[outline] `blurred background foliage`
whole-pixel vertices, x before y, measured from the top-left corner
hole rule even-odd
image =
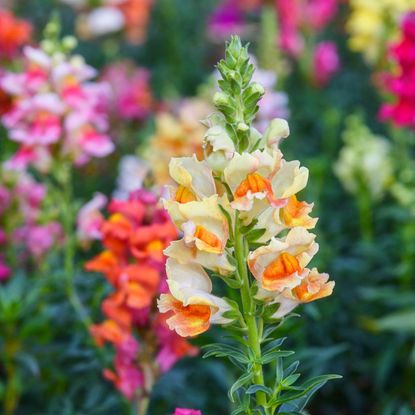
[[[314,202],[319,220],[316,231],[321,248],[316,266],[327,271],[336,282],[335,294],[316,305],[305,306],[302,318],[293,320],[283,328],[289,336],[289,345],[298,351],[296,357],[302,360],[302,371],[309,374],[340,373],[344,379],[325,386],[312,403],[308,412],[317,415],[415,415],[415,297],[414,293],[415,233],[413,216],[387,193],[381,200],[370,201],[370,233],[365,235],[360,216],[359,198],[347,192],[336,177],[333,167],[343,145],[342,135],[349,115],[358,112],[374,134],[387,135],[386,127],[376,120],[381,98],[372,81],[372,68],[367,66],[360,55],[348,49],[342,23],[348,11],[345,4],[338,18],[324,30],[324,38],[334,39],[340,51],[342,69],[325,88],[317,89],[309,83],[300,67],[294,63],[291,72],[278,87],[289,95],[291,137],[282,144],[287,158],[297,158],[310,169],[310,182],[305,199]],[[0,287],[0,349],[4,363],[0,368],[0,378],[10,370],[18,373],[13,384],[8,387],[22,392],[15,414],[20,415],[104,415],[129,413],[129,405],[101,375],[102,367],[111,360],[111,351],[106,349],[98,351],[73,312],[62,291],[59,272],[53,271],[57,259],[52,257],[48,271],[29,279],[25,270],[14,276],[9,284]],[[157,0],[152,10],[147,39],[142,45],[134,46],[114,37],[91,41],[80,41],[77,51],[92,65],[99,68],[116,59],[128,58],[151,70],[151,84],[155,95],[162,101],[194,96],[212,72],[212,67],[223,52],[223,44],[209,41],[206,34],[206,23],[217,2],[213,0]],[[232,367],[217,361],[186,358],[160,379],[153,393],[150,415],[169,415],[176,406],[200,408],[205,415],[229,414],[226,392],[233,378]],[[33,23],[37,38],[54,10],[59,10],[66,35],[74,32],[75,13],[71,8],[49,0],[16,0],[13,5],[16,13]],[[121,154],[117,153],[104,162],[97,162],[78,172],[75,188],[76,196],[85,199],[98,190],[110,194],[114,187],[117,164]],[[76,278],[77,288],[94,321],[99,319],[100,302],[107,289],[103,279],[84,272],[81,265],[87,254],[80,254]],[[128,133],[129,146],[134,148],[154,131],[154,122],[150,119],[146,125]],[[252,43],[251,50],[258,55],[262,39],[258,28],[245,39]],[[195,340],[196,345],[208,343],[217,335],[215,329]],[[13,392],[0,382],[0,397],[4,399]],[[1,141],[2,154],[8,153],[7,144]],[[260,16],[253,16],[253,22],[259,27]]]

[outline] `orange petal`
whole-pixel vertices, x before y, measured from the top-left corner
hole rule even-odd
[[[266,289],[271,291],[276,289],[280,282],[280,280],[291,276],[292,274],[301,272],[301,267],[297,258],[285,252],[281,253],[277,259],[272,262],[266,267],[262,277],[262,286]]]
[[[184,186],[180,185],[177,190],[175,196],[175,201],[179,202],[180,203],[186,203],[197,200],[195,195],[194,194],[191,190]]]
[[[213,233],[209,231],[202,226],[198,225],[196,228],[194,236],[195,238],[199,239],[204,242],[208,245],[217,250],[220,251],[222,250],[222,243],[220,239]]]
[[[244,197],[250,190],[252,194],[253,193],[264,192],[268,194],[272,194],[272,190],[271,183],[261,175],[257,173],[249,173],[246,177],[240,184],[235,191],[235,195],[237,198]]]

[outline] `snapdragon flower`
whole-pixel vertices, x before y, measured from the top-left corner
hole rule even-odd
[[[145,405],[152,386],[160,374],[169,370],[180,358],[197,354],[198,350],[175,333],[168,329],[168,321],[165,316],[154,311],[154,303],[157,296],[167,290],[166,278],[164,268],[166,259],[162,252],[170,242],[177,238],[177,231],[165,212],[158,204],[158,197],[153,193],[143,189],[131,193],[127,200],[112,199],[108,206],[109,218],[102,220],[99,231],[104,251],[86,263],[86,270],[103,273],[113,288],[113,292],[103,300],[102,309],[105,318],[104,322],[91,326],[91,332],[99,346],[109,342],[115,349],[114,369],[104,369],[104,377],[113,382],[117,389],[130,400],[138,399],[138,405]]]
[[[24,51],[24,69],[20,72],[7,72],[1,78],[1,87],[12,99],[11,107],[2,117],[2,121],[8,132],[9,138],[20,145],[17,151],[8,162],[8,167],[22,170],[32,165],[42,172],[48,172],[54,160],[67,160],[77,165],[85,164],[93,157],[104,157],[113,151],[114,145],[107,133],[108,127],[107,115],[103,104],[108,98],[109,90],[106,84],[91,81],[96,74],[95,70],[84,62],[83,58],[77,55],[72,56],[55,50],[49,51],[50,47],[45,42],[43,47],[35,47],[25,46]]]
[[[256,82],[252,82],[254,67],[245,48],[241,44],[239,38],[233,37],[227,48],[225,58],[217,65],[222,78],[219,82],[220,90],[214,95],[214,102],[219,112],[208,117],[204,146],[204,160],[198,160],[196,156],[171,158],[169,170],[175,185],[169,187],[163,202],[172,220],[181,232],[183,239],[173,242],[164,252],[169,258],[166,265],[168,292],[161,295],[158,302],[160,312],[168,314],[167,325],[181,336],[192,337],[207,331],[214,323],[232,332],[240,345],[213,344],[206,355],[226,356],[245,372],[234,385],[229,395],[241,413],[248,413],[254,408],[262,407],[262,413],[272,415],[276,413],[284,400],[283,392],[267,393],[275,389],[266,386],[263,370],[267,363],[284,355],[278,347],[271,349],[262,344],[273,339],[264,333],[273,333],[272,325],[282,321],[296,306],[329,296],[333,292],[334,282],[328,282],[328,275],[319,273],[317,268],[307,268],[318,251],[315,235],[308,230],[315,227],[317,219],[310,216],[313,205],[300,200],[299,193],[306,187],[309,173],[297,160],[286,161],[280,149],[280,142],[290,134],[286,120],[274,119],[263,135],[252,126],[264,88]],[[222,279],[233,292],[230,299],[216,294],[212,279]],[[235,398],[235,390],[241,390],[239,396],[247,396],[247,389],[255,393],[255,398],[243,400]],[[300,395],[307,389],[299,387]],[[327,376],[325,381],[336,376]]]

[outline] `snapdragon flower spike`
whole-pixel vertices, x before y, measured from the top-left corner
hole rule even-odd
[[[174,332],[170,331],[165,316],[155,311],[155,299],[167,290],[166,276],[164,271],[165,257],[162,251],[178,236],[177,231],[164,210],[159,205],[158,196],[143,189],[130,194],[129,200],[112,200],[107,207],[110,215],[106,220],[95,208],[101,207],[102,198],[100,194],[84,211],[80,223],[85,225],[88,232],[92,227],[94,236],[97,231],[105,249],[84,265],[87,270],[103,273],[113,288],[113,292],[106,297],[101,305],[105,318],[104,322],[91,326],[91,333],[99,346],[109,342],[115,349],[114,370],[104,369],[104,377],[113,382],[117,389],[128,399],[139,398],[151,392],[145,388],[153,381],[148,376],[156,378],[159,374],[169,370],[181,357],[196,355],[198,350]],[[95,230],[98,218],[101,225]]]
[[[86,164],[92,157],[104,157],[113,151],[114,145],[107,132],[108,122],[104,104],[109,98],[109,88],[105,83],[92,81],[96,73],[94,69],[86,64],[81,56],[70,54],[56,39],[54,44],[47,40],[39,47],[26,46],[23,51],[24,66],[21,72],[7,72],[1,77],[0,87],[11,98],[11,107],[2,117],[2,121],[9,133],[10,139],[19,143],[20,147],[10,161],[9,166],[22,169],[32,165],[44,172],[51,169],[47,159],[67,160],[77,165]],[[67,43],[64,38],[62,45]]]
[[[222,325],[224,330],[230,329],[240,341],[239,349],[246,357],[246,372],[231,389],[241,389],[241,396],[245,396],[248,385],[265,386],[256,390],[255,397],[240,403],[239,413],[255,412],[262,406],[261,414],[272,415],[278,412],[279,402],[268,394],[263,371],[265,365],[261,349],[264,333],[261,327],[271,321],[282,319],[298,305],[331,295],[334,283],[328,281],[328,275],[307,267],[318,250],[316,236],[308,231],[315,226],[317,219],[310,216],[313,205],[300,200],[298,194],[306,187],[309,173],[297,160],[286,161],[279,147],[281,141],[289,136],[288,122],[280,119],[273,120],[262,136],[252,125],[264,89],[252,81],[253,69],[246,47],[242,47],[239,39],[234,36],[228,45],[225,58],[217,65],[223,79],[218,82],[222,92],[215,94],[214,102],[220,113],[210,116],[205,123],[209,128],[205,135],[205,160],[198,160],[195,156],[171,159],[170,174],[176,185],[171,187],[164,202],[172,220],[182,233],[182,239],[171,243],[164,252],[169,257],[166,270],[169,293],[163,293],[158,302],[160,312],[168,314],[167,324],[181,336],[196,336],[208,330],[212,324]],[[234,290],[229,300],[216,295],[211,278],[218,278],[227,283],[228,289]],[[209,355],[236,357],[229,350],[229,345],[213,345]],[[240,355],[238,362],[245,361]]]

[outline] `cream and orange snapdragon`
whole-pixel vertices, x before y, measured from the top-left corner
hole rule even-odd
[[[226,330],[238,331],[246,358],[247,370],[245,382],[238,381],[238,388],[255,385],[261,386],[247,405],[262,406],[266,414],[273,414],[278,409],[281,390],[275,394],[265,392],[261,343],[265,341],[264,325],[278,323],[298,305],[329,296],[332,292],[335,282],[328,282],[328,275],[307,267],[318,250],[315,234],[309,232],[318,220],[310,216],[313,205],[301,200],[299,193],[307,186],[309,171],[296,160],[286,161],[279,147],[281,140],[289,137],[288,123],[281,119],[273,120],[263,136],[251,126],[264,90],[260,85],[251,82],[253,68],[246,51],[241,45],[238,38],[233,38],[228,46],[226,58],[217,65],[223,79],[219,83],[222,90],[215,95],[214,101],[219,112],[212,115],[205,123],[209,127],[205,135],[204,148],[205,158],[199,161],[196,156],[175,158],[170,161],[170,174],[175,184],[167,189],[164,205],[182,236],[181,240],[173,242],[164,252],[169,258],[167,262],[167,281],[170,291],[159,298],[159,311],[168,314],[167,324],[181,336],[194,336],[207,331],[212,324],[223,325]],[[215,295],[215,288],[219,280],[224,281],[233,292],[230,299]]]

